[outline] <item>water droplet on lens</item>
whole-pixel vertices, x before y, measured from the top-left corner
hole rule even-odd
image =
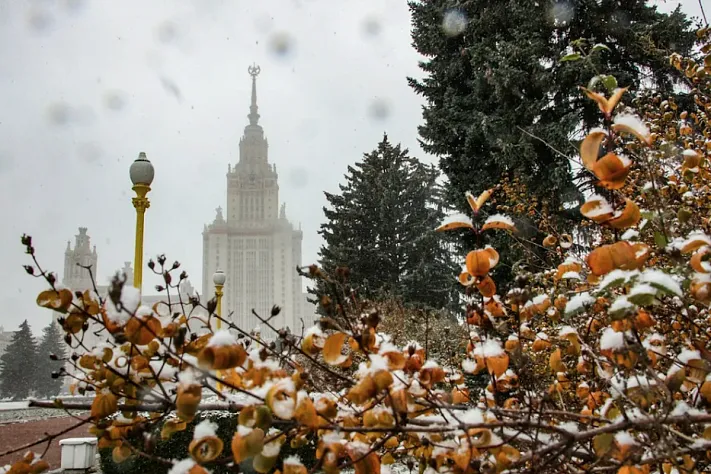
[[[453,8],[446,11],[443,18],[442,27],[446,35],[451,36],[455,36],[463,33],[467,25],[467,18],[464,12],[458,9]]]
[[[389,103],[388,105],[387,101],[381,98],[377,98],[369,105],[369,114],[372,118],[380,120],[384,120],[389,116],[390,110]]]
[[[166,91],[180,101],[182,100],[182,95],[177,85],[171,80],[165,77],[161,77],[160,79],[163,87]]]
[[[50,105],[48,110],[48,114],[50,122],[55,125],[65,125],[71,121],[73,117],[73,111],[71,107],[65,103],[61,102]]]
[[[308,183],[308,179],[309,175],[306,169],[302,167],[295,167],[290,170],[288,179],[291,187],[297,188],[301,188],[306,187]]]
[[[175,24],[169,21],[165,21],[157,28],[156,35],[160,43],[167,44],[173,42],[177,38],[178,34],[178,30]]]
[[[281,57],[285,57],[290,54],[293,50],[294,46],[294,41],[286,32],[275,33],[275,34],[271,36],[269,43],[269,49],[276,55]]]
[[[86,163],[93,164],[99,162],[103,153],[101,147],[94,143],[83,143],[78,146],[77,150],[77,154],[80,160]]]
[[[559,25],[563,25],[569,23],[574,17],[575,12],[573,6],[569,2],[565,1],[559,1],[554,4],[551,10],[551,16],[554,24]]]
[[[106,107],[112,110],[117,111],[122,109],[126,106],[126,101],[123,94],[118,91],[107,92],[104,98],[104,102]]]
[[[376,18],[371,16],[365,19],[363,23],[363,29],[366,36],[377,36],[381,31],[382,27],[380,21]]]
[[[30,28],[37,32],[41,32],[47,30],[51,27],[54,22],[53,18],[49,12],[41,10],[35,10],[29,14],[28,19],[28,23]]]

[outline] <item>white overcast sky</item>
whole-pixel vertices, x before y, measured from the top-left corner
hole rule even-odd
[[[281,201],[287,202],[287,215],[304,230],[303,264],[315,262],[320,242],[317,231],[323,218],[324,190],[335,191],[348,166],[374,148],[384,132],[427,161],[417,143],[417,126],[421,121],[421,101],[407,85],[406,76],[419,76],[418,56],[411,46],[409,14],[405,0],[123,0],[0,0],[0,299],[4,306],[0,321],[7,331],[28,318],[37,334],[52,314],[33,303],[43,285],[25,274],[21,266],[30,263],[19,242],[22,232],[32,235],[42,264],[62,276],[64,250],[80,226],[87,227],[99,254],[98,275],[102,284],[133,255],[135,217],[128,168],[140,151],[145,151],[157,170],[146,218],[145,258],[161,253],[181,261],[194,286],[201,291],[203,224],[213,221],[216,206],[225,205],[227,164],[238,161],[238,141],[247,122],[250,84],[247,67],[255,61],[262,69],[257,85],[261,120],[270,144],[270,161],[278,166]],[[692,15],[699,15],[698,0],[683,0],[683,8]],[[144,276],[144,292],[153,293],[154,277]],[[660,0],[661,8],[667,11],[679,2]]]

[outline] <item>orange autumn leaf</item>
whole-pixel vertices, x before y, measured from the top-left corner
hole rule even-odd
[[[299,396],[297,407],[294,416],[295,420],[304,426],[311,428],[316,428],[319,424],[319,417],[312,400],[306,395],[304,394]]]
[[[487,275],[482,279],[476,285],[482,296],[490,298],[495,294],[497,289],[494,281],[491,277]]]
[[[592,171],[593,166],[598,158],[601,143],[607,135],[606,131],[599,129],[597,129],[590,132],[585,138],[581,144],[580,153],[583,165],[589,170]]]
[[[581,206],[580,210],[581,214],[587,218],[592,220],[597,223],[603,223],[611,219],[614,214],[614,210],[609,203],[603,196],[593,195]]]
[[[324,361],[330,365],[333,365],[341,367],[348,367],[351,363],[351,354],[343,355],[341,352],[343,345],[348,335],[342,332],[338,332],[329,336],[325,342],[322,350]]]
[[[489,247],[481,250],[475,250],[468,253],[465,262],[469,274],[473,276],[482,277],[486,275],[499,261],[499,255],[494,248]]]
[[[99,392],[95,397],[91,407],[90,414],[93,419],[102,419],[114,413],[118,410],[118,399],[112,392]]]
[[[557,244],[558,240],[554,235],[553,235],[548,234],[544,239],[542,243],[543,246],[547,248],[553,247]]]
[[[604,275],[615,269],[621,269],[628,270],[638,268],[637,253],[633,245],[626,241],[620,241],[613,244],[604,245],[594,250],[587,256],[586,261],[593,274],[599,276]]]
[[[259,428],[246,428],[239,424],[238,430],[234,435],[231,444],[231,449],[235,463],[240,463],[245,460],[253,457],[259,454],[262,450],[264,446],[264,431]]]
[[[632,162],[627,158],[623,156],[619,156],[614,153],[610,152],[594,163],[592,167],[592,171],[599,181],[598,185],[610,189],[619,189],[624,186],[626,178],[629,172]]]
[[[566,367],[562,360],[562,354],[559,348],[553,352],[549,358],[549,366],[553,372],[566,372]]]
[[[626,229],[635,226],[641,219],[641,214],[638,205],[633,201],[627,198],[625,198],[626,204],[624,210],[618,215],[617,215],[607,222],[609,226],[615,229]]]
[[[608,99],[603,95],[592,91],[586,88],[582,88],[582,89],[586,95],[597,103],[601,111],[605,116],[609,117],[621,98],[628,88],[618,88],[614,90],[612,96]]]
[[[39,306],[63,312],[67,311],[71,305],[74,296],[70,290],[65,288],[57,290],[53,289],[49,289],[41,292],[37,297],[36,302]]]
[[[492,229],[498,229],[502,230],[515,231],[515,226],[512,220],[508,217],[500,214],[489,216],[481,228],[482,231]]]
[[[493,193],[493,188],[483,191],[476,199],[471,192],[466,192],[465,194],[466,198],[471,208],[474,213],[478,213],[481,208]]]
[[[706,246],[701,248],[695,252],[692,256],[690,260],[690,265],[696,272],[703,273],[711,273],[711,247]]]
[[[155,337],[159,336],[162,330],[162,326],[159,320],[155,317],[151,315],[138,317],[133,315],[126,324],[124,328],[124,333],[128,341],[138,345],[146,345],[152,341]]]
[[[470,286],[476,282],[476,278],[467,272],[461,272],[458,278],[459,282],[459,283],[463,285],[464,286]]]
[[[243,365],[247,358],[247,352],[241,344],[233,344],[231,345],[223,345],[213,346],[209,345],[202,350],[198,356],[198,361],[201,365],[209,367],[214,370],[232,369]]]
[[[380,465],[381,467],[380,459],[377,453],[373,451],[367,453],[367,454],[360,449],[355,449],[352,445],[348,445],[346,450],[351,460],[354,464],[355,474],[380,474]]]
[[[205,436],[191,441],[188,447],[188,451],[191,457],[200,464],[210,462],[216,459],[223,452],[224,444],[222,440],[216,436]]]

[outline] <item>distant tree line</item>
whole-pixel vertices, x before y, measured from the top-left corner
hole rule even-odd
[[[51,373],[57,371],[63,366],[64,350],[60,329],[54,321],[44,328],[41,340],[37,343],[26,319],[14,334],[11,342],[0,359],[0,397],[21,400],[29,397],[46,398],[59,395],[62,385],[62,378],[53,378]]]

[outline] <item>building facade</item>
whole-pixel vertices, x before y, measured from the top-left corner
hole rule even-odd
[[[307,302],[296,267],[301,265],[302,231],[289,222],[286,216],[286,205],[279,202],[279,187],[276,166],[270,163],[268,157],[268,143],[259,120],[257,101],[256,78],[260,71],[258,66],[249,67],[252,84],[249,120],[239,144],[239,161],[235,164],[228,164],[226,213],[218,206],[214,221],[203,229],[203,295],[214,295],[213,273],[219,269],[225,272],[227,278],[224,288],[223,315],[228,315],[234,323],[247,332],[259,327],[263,336],[274,337],[267,327],[260,327],[260,321],[251,313],[254,309],[262,318],[268,318],[274,304],[283,309],[270,323],[277,328],[288,328],[293,332],[301,333],[302,321],[307,328],[313,323],[315,308]]]

